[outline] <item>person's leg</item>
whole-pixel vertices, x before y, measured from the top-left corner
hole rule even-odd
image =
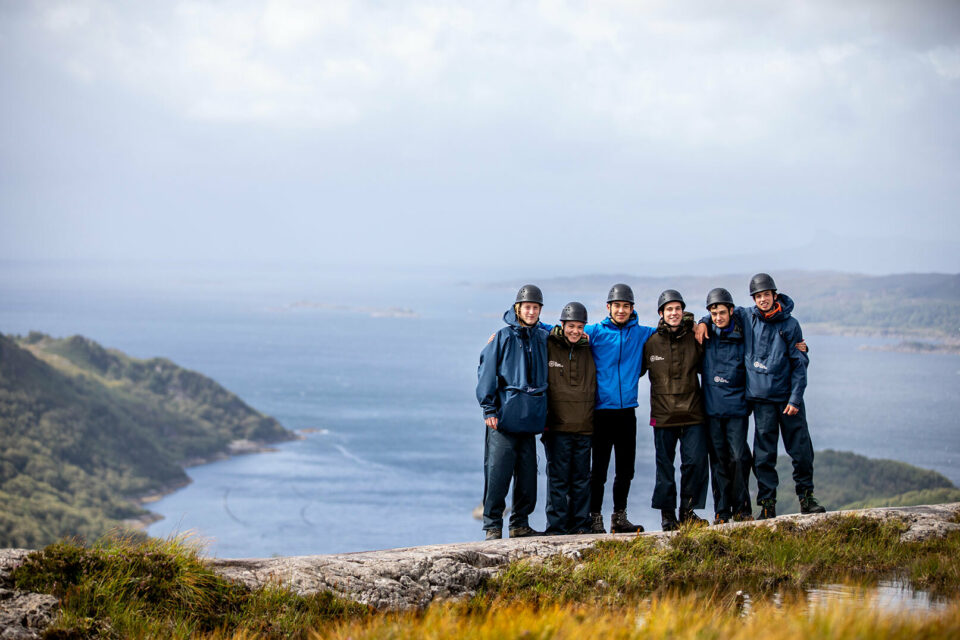
[[[536,440],[534,435],[514,435],[516,452],[514,465],[513,506],[510,518],[510,530],[529,526],[528,518],[535,508],[537,494],[536,477],[537,473]]]
[[[679,429],[674,427],[656,427],[652,429],[654,438],[656,469],[656,481],[651,506],[655,509],[675,510],[677,505],[674,461],[676,454],[676,447],[679,437]]]
[[[503,513],[505,509],[505,499],[508,492],[513,472],[515,457],[511,436],[506,435],[499,431],[484,427],[486,432],[485,437],[484,467],[483,530],[501,530],[503,525]]]
[[[631,408],[619,411],[616,430],[614,438],[615,472],[613,487],[613,511],[625,511],[627,504],[628,494],[635,470],[636,444],[636,419],[635,410]]]
[[[559,535],[567,532],[569,514],[568,495],[570,488],[569,478],[570,472],[570,451],[569,434],[563,433],[545,433],[543,439],[544,447],[547,458],[547,505],[546,509],[547,527],[546,533],[550,535]]]
[[[705,508],[708,479],[708,470],[707,439],[704,426],[699,424],[682,427],[680,431],[680,451],[681,463],[680,502],[682,510],[689,511]]]
[[[748,430],[748,416],[728,418],[726,425],[727,444],[729,455],[729,476],[730,480],[729,491],[730,504],[734,515],[744,516],[751,515],[752,511],[749,493],[749,481],[752,465],[752,458],[747,440]]]
[[[771,500],[775,501],[778,484],[778,477],[776,469],[777,449],[779,438],[779,427],[780,423],[778,413],[783,410],[776,403],[756,402],[754,406],[755,431],[754,438],[754,471],[758,484],[757,503],[762,505],[764,501]]]
[[[594,432],[592,438],[592,464],[590,484],[591,488],[590,511],[594,513],[600,513],[602,509],[604,490],[613,444],[612,434],[614,425],[611,420],[611,410],[594,410]]]
[[[573,532],[580,531],[590,531],[590,472],[591,436],[576,434],[571,434],[570,498],[569,507],[570,515],[569,530]]]
[[[727,426],[728,418],[709,417],[708,424],[708,451],[712,491],[715,507],[715,512],[718,516],[730,518],[732,510],[730,500],[730,489],[731,479],[729,475],[731,462],[727,443],[728,439]],[[682,468],[681,470],[681,485],[682,483]],[[681,461],[683,456],[681,448]]]
[[[813,474],[814,453],[806,419],[805,408],[801,403],[798,414],[791,416],[781,414],[781,427],[785,448],[792,461],[793,467],[793,475],[797,496],[803,496],[813,494],[814,489]]]

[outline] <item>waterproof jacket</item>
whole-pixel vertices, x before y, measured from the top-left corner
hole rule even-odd
[[[731,313],[731,321],[725,329],[720,329],[713,322],[708,322],[709,339],[703,342],[704,351],[702,367],[703,394],[705,410],[708,415],[716,417],[741,417],[749,414],[749,408],[746,399],[746,375],[744,361],[744,346],[745,338],[742,320]]]
[[[788,403],[799,407],[803,401],[803,395],[807,382],[808,355],[796,349],[796,344],[803,340],[800,323],[791,315],[795,305],[787,294],[778,293],[776,301],[780,306],[780,310],[768,319],[756,306],[749,309],[738,307],[734,310],[735,317],[742,322],[745,330],[744,357],[746,372],[746,396],[749,401]]]
[[[478,370],[477,398],[485,418],[492,416],[498,417],[498,429],[510,433],[541,433],[544,429],[547,411],[547,332],[539,326],[531,327],[522,326],[512,307],[503,314],[507,326],[499,330],[481,352]]]
[[[693,315],[685,312],[680,326],[674,333],[661,318],[655,334],[647,340],[643,350],[643,365],[641,374],[649,372],[650,385],[651,427],[675,427],[705,423],[705,417],[698,375],[701,368],[703,349],[696,341],[693,330]]]
[[[621,326],[614,322],[609,316],[599,323],[586,325],[585,331],[589,336],[589,340],[597,371],[596,409],[618,409],[638,407],[638,387],[644,343],[656,332],[654,328],[639,325],[636,312],[633,312],[625,324]]]
[[[547,343],[548,365],[548,412],[546,425],[548,431],[576,433],[586,435],[593,434],[593,414],[596,397],[596,369],[589,343],[584,337],[572,346],[563,334],[562,327],[557,325],[549,335]]]

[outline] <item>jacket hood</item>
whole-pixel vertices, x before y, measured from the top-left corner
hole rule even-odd
[[[624,324],[619,326],[608,314],[601,323],[602,324],[612,328],[625,328],[631,326],[639,326],[638,316],[635,310],[633,311]]]
[[[755,305],[753,308],[753,314],[766,323],[777,323],[782,322],[790,318],[794,307],[794,301],[787,295],[782,293],[778,293],[776,302],[780,304],[781,310],[770,317],[765,317],[763,313]]]
[[[661,316],[657,329],[657,333],[676,339],[683,337],[687,332],[692,330],[694,326],[694,316],[692,312],[683,312],[681,323],[679,327],[675,332],[670,330],[670,327]]]

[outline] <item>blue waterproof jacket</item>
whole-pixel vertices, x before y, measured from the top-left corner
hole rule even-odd
[[[778,293],[777,301],[782,309],[770,318],[765,318],[758,308],[745,309],[741,307],[735,308],[735,315],[749,330],[745,331],[745,347],[744,360],[746,368],[747,390],[747,399],[753,401],[786,402],[798,407],[803,403],[803,395],[807,382],[808,355],[796,349],[796,344],[804,339],[799,322],[791,316],[794,306],[792,299],[784,293]]]
[[[744,362],[745,342],[743,322],[734,314],[730,323],[724,330],[719,328],[707,319],[709,339],[704,341],[704,353],[702,368],[703,393],[706,413],[714,417],[736,417],[749,415],[749,409],[746,398],[746,375]]]
[[[509,433],[543,433],[547,414],[547,343],[548,331],[539,326],[529,327],[522,325],[512,307],[503,314],[507,326],[499,330],[492,341],[487,344],[480,355],[476,395],[485,417],[496,416],[498,420],[498,429]]]
[[[597,371],[597,394],[596,409],[618,409],[638,407],[638,384],[640,376],[643,348],[648,338],[656,332],[656,328],[639,325],[637,315],[634,311],[622,327],[613,321],[609,316],[599,323],[586,325],[585,331],[589,336],[589,340]]]

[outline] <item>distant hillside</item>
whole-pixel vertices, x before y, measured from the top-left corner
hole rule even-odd
[[[815,496],[829,511],[887,506],[909,506],[953,502],[960,502],[960,490],[947,478],[938,472],[921,468],[899,461],[869,458],[850,452],[823,450],[815,453],[814,472]],[[792,464],[788,456],[779,456],[777,464],[779,480],[777,514],[799,513],[799,506],[792,477]],[[756,480],[751,476],[752,495],[756,496]]]
[[[0,546],[38,547],[70,534],[93,538],[126,520],[148,513],[130,501],[132,497],[185,484],[189,480],[181,466],[191,460],[210,457],[226,451],[231,442],[243,439],[262,443],[294,437],[275,420],[257,412],[213,380],[163,359],[138,360],[79,336],[60,339],[35,332],[24,338],[0,335]]]
[[[876,276],[834,272],[802,271],[772,272],[780,289],[796,301],[795,316],[807,326],[838,332],[891,334],[960,339],[960,274],[904,274]],[[665,288],[676,288],[683,294],[694,313],[705,313],[704,304],[706,292],[718,286],[730,289],[737,304],[745,306],[752,304],[748,294],[749,273],[704,276],[648,277],[623,273],[547,279],[537,281],[544,290],[549,308],[560,308],[568,299],[555,299],[550,295],[552,291],[579,298],[592,310],[604,309],[606,292],[614,282],[626,282],[635,290],[638,314],[643,318],[656,317],[656,297]],[[512,282],[489,285],[496,288],[515,289],[517,284]],[[718,265],[717,273],[723,273],[723,265]]]

